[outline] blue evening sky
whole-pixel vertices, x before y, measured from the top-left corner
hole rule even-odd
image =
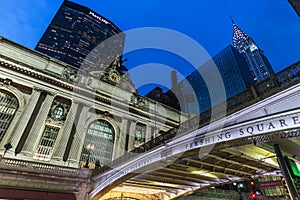
[[[287,0],[174,0],[74,0],[72,1],[86,6],[115,23],[123,31],[144,27],[159,27],[166,28],[177,31],[186,35],[197,41],[212,57],[228,45],[232,43],[232,37],[233,29],[229,16],[232,16],[239,27],[252,37],[259,47],[265,51],[265,53],[276,72],[292,64],[300,59],[300,19],[295,12]],[[0,35],[6,38],[30,48],[34,48],[59,7],[63,1],[61,0],[19,0],[15,1],[7,0],[1,0],[0,13]],[[152,83],[158,83],[166,87],[170,87],[170,77],[169,72],[173,69],[184,75],[188,74],[191,69],[185,61],[168,52],[154,51],[146,51],[141,53],[140,51],[128,53],[128,61],[124,64],[130,69],[136,69],[132,74],[132,78],[134,83],[141,93],[145,93],[148,88],[146,86]],[[156,63],[151,67],[149,63]]]

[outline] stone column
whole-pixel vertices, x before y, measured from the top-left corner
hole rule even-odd
[[[52,158],[56,159],[57,160],[62,160],[64,155],[64,154],[68,141],[72,128],[72,127],[75,117],[78,107],[78,103],[74,103],[74,101],[71,106],[65,122],[63,127],[60,129],[56,144],[54,149]]]
[[[129,120],[124,117],[122,117],[122,121],[118,138],[116,142],[116,144],[114,144],[114,147],[113,158],[117,158],[123,155],[125,151],[126,138],[128,122],[128,121]]]
[[[40,137],[40,134],[42,134],[42,132],[45,126],[44,126],[50,109],[54,98],[54,95],[52,94],[47,94],[47,95],[39,112],[35,122],[34,123],[31,131],[30,132],[21,152],[22,153],[26,155],[32,155],[33,153],[36,142]]]
[[[24,109],[20,117],[18,122],[15,127],[10,138],[9,138],[5,144],[9,142],[11,143],[12,147],[13,148],[9,151],[11,152],[15,152],[14,151],[17,146],[20,139],[21,138],[25,128],[28,123],[33,111],[41,93],[41,90],[37,90],[35,89],[32,94],[30,98],[26,104]]]
[[[132,151],[130,150],[134,149],[135,135],[136,127],[136,123],[137,122],[133,121],[132,122],[130,125],[129,139],[128,144],[128,151]]]
[[[151,140],[152,136],[152,128],[149,123],[146,128],[145,142],[147,142]]]
[[[87,131],[85,126],[88,114],[89,107],[85,106],[84,106],[81,113],[78,123],[76,126],[76,130],[72,144],[69,156],[69,159],[68,159],[71,164],[76,164],[78,167],[78,163],[79,163],[82,150],[86,134],[86,130]]]
[[[157,125],[153,127],[153,138],[155,138],[159,136],[159,132],[160,128],[158,127],[157,126]]]

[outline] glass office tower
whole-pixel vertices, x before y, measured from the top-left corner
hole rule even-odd
[[[274,71],[270,63],[264,53],[256,44],[252,38],[250,37],[236,25],[234,21],[232,19],[233,29],[234,27],[233,40],[233,44],[234,46],[245,58],[249,67],[254,81],[259,82],[269,77],[273,74],[274,74]]]
[[[210,60],[208,61],[197,70],[193,72],[183,80],[173,89],[174,92],[180,100],[181,110],[187,113],[193,114],[198,114],[223,101],[241,92],[247,88],[255,83],[250,75],[249,77],[250,71],[244,57],[231,45],[229,45]],[[226,95],[225,99],[215,99],[212,102],[211,95],[212,92],[218,93],[218,88],[212,88],[216,91],[209,91],[207,84],[203,78],[204,75],[206,80],[211,81],[217,81],[213,79],[215,78],[213,67],[216,66],[222,78],[225,88]],[[201,71],[201,76],[199,72],[199,71]],[[214,105],[211,103],[214,102]]]
[[[38,51],[60,60],[78,68],[82,67],[83,61],[86,68],[87,67],[95,67],[95,65],[105,64],[108,65],[119,56],[122,55],[125,41],[125,36],[119,28],[107,19],[86,7],[65,0],[59,9],[35,48]],[[109,42],[102,43],[103,41],[107,41],[109,37]],[[85,59],[88,55],[88,60]]]

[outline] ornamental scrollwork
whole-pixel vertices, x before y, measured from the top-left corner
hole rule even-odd
[[[149,111],[149,101],[145,98],[141,96],[136,95],[132,95],[134,96],[131,96],[131,103],[134,107],[147,111]]]
[[[67,67],[63,70],[62,77],[69,82],[74,83],[78,83],[80,81],[80,77],[78,75],[78,70],[74,69],[72,69]]]

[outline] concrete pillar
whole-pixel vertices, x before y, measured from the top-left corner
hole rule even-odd
[[[119,134],[117,140],[116,139],[116,144],[114,144],[114,147],[113,158],[117,158],[123,155],[125,151],[126,137],[127,132],[128,120],[127,118],[122,118],[122,121]]]
[[[129,139],[128,144],[128,151],[132,151],[130,150],[134,149],[135,136],[136,126],[136,122],[134,121],[132,121],[130,125]]]
[[[152,136],[152,128],[149,123],[146,128],[145,142],[147,143],[147,142],[151,140]]]
[[[20,117],[18,122],[15,127],[15,128],[12,132],[11,136],[9,138],[5,143],[5,144],[9,142],[11,143],[12,147],[8,152],[14,152],[23,133],[28,123],[36,104],[40,96],[41,92],[41,90],[37,90],[35,89],[32,94],[29,100],[26,104],[24,109]]]
[[[69,157],[69,159],[68,159],[71,164],[74,164],[78,166],[80,159],[81,154],[85,138],[87,129],[84,126],[86,122],[88,114],[89,107],[85,106],[83,107],[79,120],[77,125],[76,123],[76,130],[70,152]]]
[[[64,154],[68,141],[71,131],[72,127],[75,117],[78,107],[78,103],[72,103],[69,113],[68,112],[66,120],[64,124],[64,125],[59,132],[59,133],[54,150],[52,158],[58,160],[62,160],[64,155]]]
[[[39,112],[35,122],[34,123],[31,131],[27,138],[22,150],[21,153],[25,155],[33,155],[35,150],[34,148],[36,143],[43,131],[45,123],[46,120],[54,98],[55,97],[51,94],[47,94],[47,95]]]
[[[153,135],[153,138],[155,138],[159,136],[159,129],[160,131],[159,126],[158,128],[156,124],[155,126],[152,127],[153,131],[152,130],[153,134],[152,132]]]

